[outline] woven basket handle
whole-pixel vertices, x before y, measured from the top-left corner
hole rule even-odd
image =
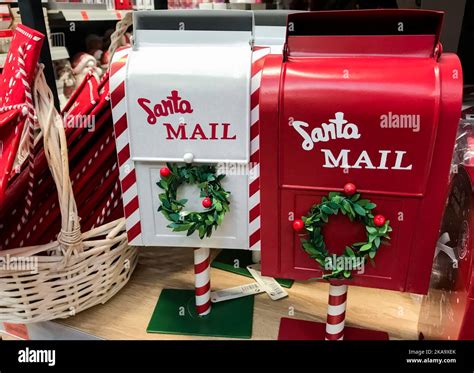
[[[61,214],[61,230],[58,236],[59,241],[66,263],[72,254],[77,254],[82,251],[82,236],[77,208],[73,193],[69,172],[69,164],[67,144],[63,121],[60,115],[55,108],[54,103],[53,95],[46,82],[43,72],[42,65],[38,70],[35,80],[33,92],[36,113],[39,125],[43,134],[44,150],[49,167],[56,186]]]
[[[113,54],[115,53],[116,49],[122,46],[122,39],[128,29],[133,23],[132,12],[128,12],[121,20],[117,22],[115,31],[110,35],[111,42],[108,49],[109,57],[109,61],[112,61]]]

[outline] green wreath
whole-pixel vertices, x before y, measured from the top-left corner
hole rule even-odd
[[[322,279],[336,279],[351,278],[353,270],[357,269],[361,262],[366,263],[368,258],[374,266],[374,259],[384,239],[389,240],[392,229],[389,221],[382,215],[373,216],[372,210],[377,206],[368,199],[360,199],[360,194],[344,195],[338,192],[331,192],[327,197],[323,197],[321,203],[313,205],[308,215],[294,221],[293,226],[296,231],[301,231],[304,229],[308,235],[308,239],[302,240],[303,249],[321,266],[324,271],[332,270],[331,272],[323,275]],[[356,220],[365,225],[367,237],[367,241],[363,242],[358,242],[346,247],[343,255],[335,257],[338,258],[349,258],[349,260],[343,259],[344,263],[355,264],[350,268],[337,268],[332,261],[328,269],[328,258],[331,259],[325,244],[322,229],[323,225],[328,222],[328,218],[332,215],[336,215],[340,212],[352,221]]]
[[[162,168],[160,171],[161,180],[156,184],[165,192],[158,195],[161,203],[158,209],[171,224],[166,226],[174,232],[180,232],[187,231],[187,237],[198,231],[200,239],[212,236],[213,227],[215,230],[222,222],[225,214],[230,211],[228,198],[230,193],[222,188],[220,183],[225,176],[225,174],[216,175],[216,170],[214,166],[207,165],[195,166],[190,165],[178,166],[175,164],[167,164],[167,167]],[[177,190],[183,183],[196,184],[200,189],[200,197],[204,197],[202,204],[206,210],[201,212],[189,211],[184,210],[187,199],[177,200]]]

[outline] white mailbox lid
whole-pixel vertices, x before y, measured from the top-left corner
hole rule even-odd
[[[191,153],[194,157],[193,161],[210,163],[226,161],[249,162],[251,44],[253,28],[253,18],[251,12],[205,11],[157,11],[153,12],[139,12],[135,13],[134,47],[129,57],[126,85],[126,93],[129,118],[131,156],[134,161],[155,162],[169,161],[174,162],[183,161],[184,154]]]

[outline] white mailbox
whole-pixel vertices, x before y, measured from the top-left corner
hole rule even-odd
[[[253,176],[250,161],[251,118],[250,101],[253,29],[253,13],[244,11],[148,11],[134,13],[134,48],[116,52],[111,67],[110,87],[124,205],[129,241],[134,245],[155,246],[208,247],[242,249],[259,249],[259,240],[257,245],[249,239],[254,229],[249,222],[251,208],[249,196]],[[158,211],[164,202],[160,196],[164,191],[158,183],[163,179],[162,169],[167,164],[174,167],[208,165],[215,166],[218,172],[226,175],[221,182],[222,188],[229,192],[230,211],[226,213],[219,226],[213,230],[212,236],[200,239],[198,229],[188,236],[188,228],[177,232],[170,229],[169,211]],[[192,183],[182,183],[177,190],[176,202],[186,200],[182,206],[173,205],[181,220],[190,212],[204,212],[203,197],[198,186]]]
[[[254,11],[255,25],[255,46],[260,47],[269,47],[272,54],[283,54],[283,47],[286,40],[287,16],[292,13],[299,12],[292,10],[261,10],[259,11]]]

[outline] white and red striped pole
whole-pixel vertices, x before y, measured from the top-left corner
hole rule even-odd
[[[205,316],[211,312],[211,298],[210,275],[210,248],[198,248],[194,250],[195,287],[196,309],[198,316]]]
[[[28,168],[29,176],[27,193],[25,198],[26,204],[21,220],[24,225],[31,211],[33,195],[34,185],[33,186],[34,178],[34,128],[36,120],[31,87],[28,81],[25,64],[26,52],[26,46],[23,45],[18,48],[18,70],[19,78],[21,78],[25,91],[25,101],[27,110],[27,117],[26,122],[27,128],[28,160]],[[19,224],[18,228],[20,228]]]
[[[329,284],[329,295],[326,328],[325,340],[343,340],[344,336],[345,318],[347,294],[348,285],[337,285]]]

